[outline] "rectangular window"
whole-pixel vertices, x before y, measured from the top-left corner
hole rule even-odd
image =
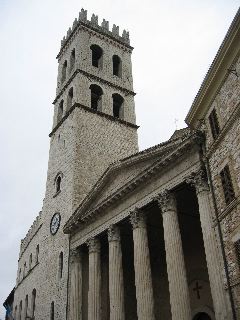
[[[214,108],[210,114],[209,119],[209,121],[210,125],[213,138],[216,139],[219,134],[220,131],[216,111]]]
[[[223,190],[225,198],[225,200],[227,205],[235,199],[235,195],[232,182],[230,173],[228,165],[226,165],[222,171],[220,173]]]
[[[236,256],[238,265],[240,268],[240,239],[236,241],[234,245],[235,245]]]

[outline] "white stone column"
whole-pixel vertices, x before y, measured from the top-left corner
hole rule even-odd
[[[213,226],[213,221],[211,213],[211,208],[210,199],[209,188],[206,176],[204,171],[200,169],[200,171],[188,179],[187,181],[195,186],[198,200],[200,218],[203,237],[205,251],[207,264],[210,283],[211,291],[214,307],[216,320],[224,320],[228,319],[227,312],[227,302],[225,293],[224,286],[220,264],[220,260],[215,233]]]
[[[169,286],[170,296],[171,311],[172,315],[172,320],[191,320],[191,311],[189,293],[183,252],[181,236],[178,221],[176,203],[175,199],[172,193],[166,190],[158,196],[157,200],[161,208],[163,220],[164,237],[165,245],[167,268]]]
[[[123,277],[122,258],[122,254],[119,228],[115,225],[110,227],[108,231],[109,253],[109,287],[110,309],[110,320],[125,320],[124,305],[124,290]]]
[[[99,239],[95,238],[93,238],[88,241],[89,255],[89,280],[88,303],[88,320],[100,320],[101,318],[101,272],[100,249],[100,243]]]
[[[72,320],[82,320],[82,257],[80,249],[75,249],[70,251],[70,298],[69,296],[70,302],[69,300],[70,308],[69,319]]]
[[[140,209],[136,209],[135,211],[131,213],[130,219],[133,229],[134,255],[135,281],[136,290],[137,306],[137,310],[138,320],[155,320],[154,311],[154,303],[151,271],[149,249],[148,245],[147,228],[145,218],[143,213]]]

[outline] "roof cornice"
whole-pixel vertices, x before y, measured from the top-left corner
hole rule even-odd
[[[220,47],[205,77],[198,92],[186,117],[185,122],[192,128],[196,129],[198,124],[198,120],[202,119],[208,109],[209,105],[214,99],[219,90],[229,73],[229,69],[235,60],[240,51],[240,10],[239,8]]]

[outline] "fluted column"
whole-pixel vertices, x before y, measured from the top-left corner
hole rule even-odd
[[[101,272],[100,249],[100,242],[97,238],[93,238],[88,241],[89,255],[89,280],[88,303],[88,319],[91,320],[100,320],[101,318],[101,298],[100,300],[101,294]]]
[[[108,231],[109,251],[109,286],[110,308],[110,320],[125,320],[124,309],[124,289],[123,278],[122,259],[122,255],[120,237],[120,232],[118,227],[114,225],[110,227]]]
[[[152,281],[149,250],[148,243],[147,230],[146,223],[144,215],[142,211],[138,209],[131,213],[130,219],[133,229],[134,255],[135,281],[136,290],[137,306],[137,310],[138,320],[155,320],[154,311],[154,305]]]
[[[70,306],[70,310],[69,319],[72,320],[82,320],[82,257],[80,249],[75,249],[70,252],[70,302],[69,300]]]
[[[189,295],[183,251],[180,230],[178,222],[176,203],[174,196],[169,191],[165,191],[159,195],[157,199],[162,211],[163,221],[164,236],[166,256],[168,278],[170,295],[170,302],[171,306],[172,320],[191,320],[191,311]]]
[[[211,291],[214,307],[216,320],[227,320],[227,304],[223,281],[221,274],[222,274],[219,261],[220,260],[214,228],[212,226],[213,222],[212,220],[210,199],[209,198],[209,188],[206,176],[204,171],[200,169],[200,171],[188,179],[187,181],[195,186],[198,200],[201,225],[203,237],[205,251],[207,264],[210,283]]]

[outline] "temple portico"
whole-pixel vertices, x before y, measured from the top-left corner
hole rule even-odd
[[[186,320],[197,319],[198,313],[203,319],[222,320],[227,319],[227,306],[220,273],[214,274],[213,268],[217,268],[219,261],[217,260],[218,252],[215,239],[209,239],[208,226],[211,221],[211,207],[207,194],[207,181],[198,173],[185,179],[185,181],[170,190],[166,188],[150,199],[148,203],[142,207],[137,206],[133,209],[121,220],[111,225],[104,230],[76,248],[72,252],[75,258],[78,257],[78,264],[70,279],[79,279],[77,283],[82,284],[81,278],[88,278],[88,285],[83,286],[77,294],[75,286],[70,285],[70,314],[80,314],[76,319],[85,320],[94,320],[107,319],[114,320],[177,319]],[[87,254],[89,268],[84,269],[89,274],[84,274],[81,264],[81,253],[83,246]],[[101,301],[108,305],[108,308],[101,308]],[[84,301],[81,297],[87,295],[88,299]],[[200,181],[202,186],[206,185],[204,189],[200,189]],[[80,310],[88,310],[85,314]],[[80,251],[77,256],[75,250]],[[217,302],[221,299],[221,305]],[[79,272],[78,277],[75,270]]]

